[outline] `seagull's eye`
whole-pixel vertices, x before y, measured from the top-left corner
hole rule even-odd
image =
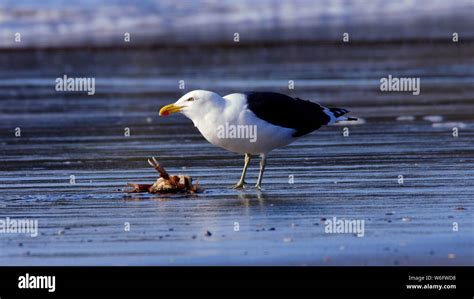
[[[191,98],[187,99],[188,102],[194,101],[194,98],[193,97],[189,97]]]

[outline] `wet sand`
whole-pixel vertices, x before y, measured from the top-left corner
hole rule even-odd
[[[474,265],[473,175],[474,171],[474,95],[473,44],[433,44],[292,45],[283,47],[127,50],[90,51],[2,52],[0,59],[0,158],[0,217],[38,219],[39,237],[0,233],[0,265]],[[342,136],[344,125],[326,127],[270,154],[262,193],[252,188],[242,192],[228,188],[239,179],[243,157],[217,148],[207,143],[184,116],[158,117],[158,108],[173,101],[185,92],[196,88],[211,89],[223,94],[248,90],[268,90],[284,92],[331,106],[346,108],[365,122],[349,126],[349,137]],[[186,173],[199,180],[206,192],[192,196],[180,195],[169,196],[142,194],[127,195],[122,192],[127,182],[153,182],[158,174],[145,161],[155,155],[170,173]],[[72,76],[95,76],[97,85],[95,96],[54,92],[54,79],[65,74]],[[379,92],[379,79],[387,75],[421,77],[421,94]],[[365,236],[325,233],[325,220],[332,217],[365,220]],[[256,182],[258,162],[254,159],[247,181]],[[178,90],[178,80],[185,80],[186,90]],[[288,80],[295,80],[295,90],[287,90]],[[452,137],[452,127],[459,127],[459,137]],[[414,120],[396,120],[401,116],[413,116]],[[14,136],[16,126],[21,128],[21,137]],[[124,129],[129,127],[131,136],[124,136]],[[130,231],[124,231],[124,223],[130,223]],[[70,183],[70,175],[75,175],[75,184]],[[458,224],[458,231],[453,231],[453,222]],[[237,221],[240,231],[233,230]],[[405,178],[399,185],[399,174]]]

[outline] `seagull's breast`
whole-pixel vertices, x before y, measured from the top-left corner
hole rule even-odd
[[[297,139],[291,135],[295,133],[294,129],[277,126],[270,123],[257,117],[252,111],[247,108],[247,100],[245,94],[236,93],[224,96],[225,105],[212,109],[206,113],[196,125],[200,132],[210,143],[230,151],[238,153],[248,153],[255,154],[266,153],[276,148],[284,146]]]

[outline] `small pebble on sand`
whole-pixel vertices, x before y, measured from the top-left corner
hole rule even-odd
[[[423,120],[428,121],[435,123],[436,122],[440,122],[444,120],[443,116],[437,115],[428,115],[423,117]]]
[[[398,116],[396,119],[396,121],[413,121],[415,120],[415,116],[407,115],[405,116]]]

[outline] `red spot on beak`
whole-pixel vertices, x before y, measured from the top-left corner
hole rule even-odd
[[[164,111],[163,113],[162,111],[162,116],[168,116],[169,114],[169,112],[168,111]]]

